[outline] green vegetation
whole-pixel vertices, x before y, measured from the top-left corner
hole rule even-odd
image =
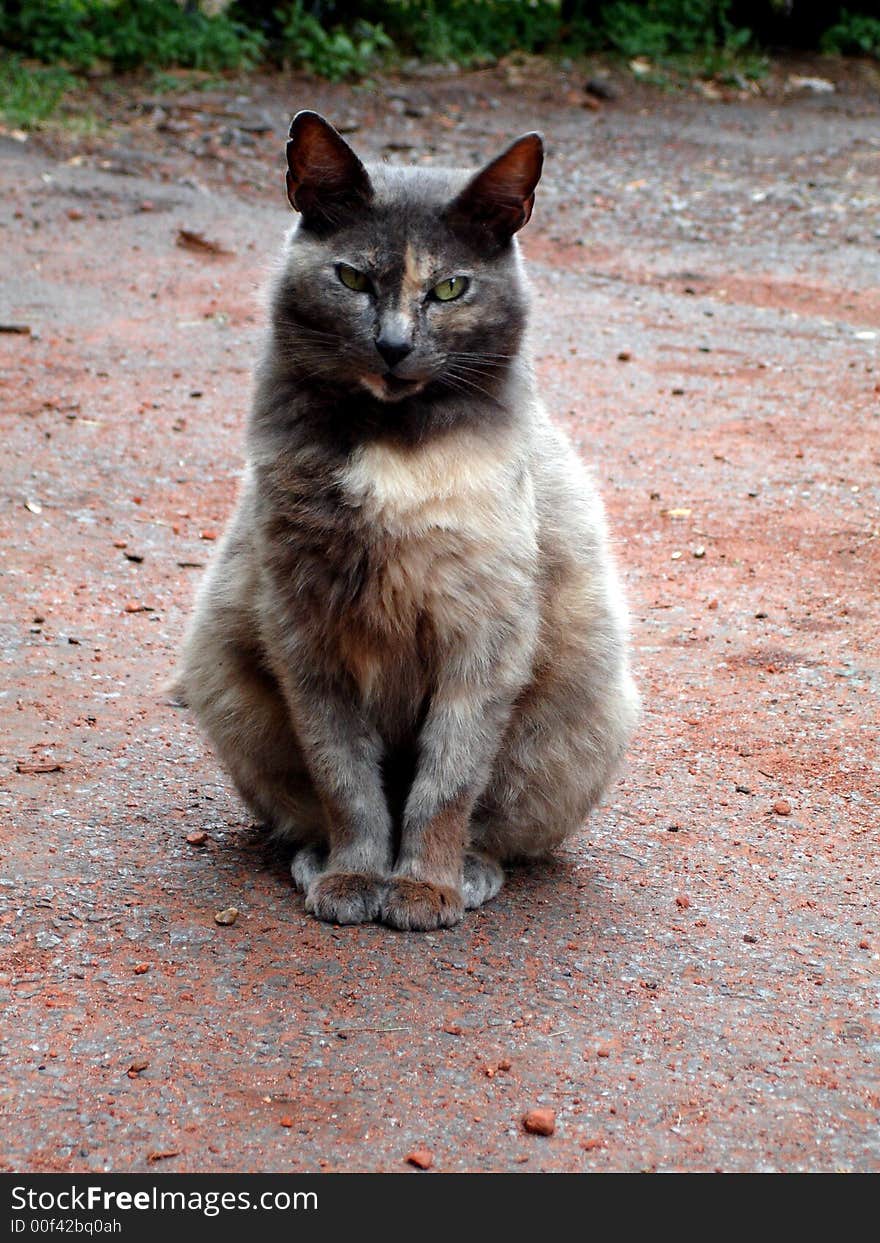
[[[259,64],[289,65],[331,79],[360,79],[382,66],[414,59],[471,66],[490,63],[512,52],[573,56],[599,51],[648,62],[642,78],[668,85],[693,77],[738,81],[761,76],[766,70],[761,41],[804,43],[800,0],[788,6],[780,0],[369,0],[356,6],[339,0],[237,0],[206,13],[195,0],[0,0],[0,112],[9,124],[25,127],[43,122],[77,80],[71,75],[87,71],[186,68],[210,74],[253,68]],[[880,56],[880,18],[833,3],[808,38],[825,53]],[[870,0],[855,6],[876,10]]]
[[[335,25],[328,29],[314,14],[308,11],[303,0],[293,0],[293,3],[278,8],[273,15],[278,25],[276,46],[284,59],[295,65],[306,68],[318,75],[333,80],[364,77],[395,46],[381,25],[359,18],[347,26]]]
[[[146,65],[157,67],[176,65],[207,70],[217,70],[254,67],[262,58],[265,44],[261,34],[222,13],[211,17],[196,8],[183,7],[174,0],[21,0],[17,3],[0,0],[0,42],[10,50],[46,63],[59,63],[76,70],[86,70],[103,61],[119,71]]]
[[[825,32],[821,41],[821,50],[827,53],[838,54],[870,55],[880,60],[880,19],[874,16],[854,14],[843,8],[837,23]]]
[[[0,57],[0,116],[11,127],[17,129],[33,128],[54,113],[65,93],[77,86],[77,79],[66,70],[53,66],[23,66],[19,58],[12,56]]]

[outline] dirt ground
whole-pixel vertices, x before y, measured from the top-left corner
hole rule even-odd
[[[20,1171],[404,1171],[413,1148],[430,1149],[434,1171],[880,1171],[880,914],[878,910],[878,583],[880,579],[880,92],[875,69],[824,64],[782,69],[766,93],[672,94],[612,75],[613,100],[585,96],[577,71],[528,65],[379,82],[361,89],[277,77],[149,98],[141,86],[121,92],[97,132],[0,140],[0,345],[3,428],[0,971],[3,994],[1,1168]],[[534,349],[545,398],[600,477],[632,605],[634,657],[646,711],[626,767],[602,810],[550,865],[517,873],[494,902],[451,931],[428,935],[322,925],[305,915],[282,856],[249,821],[192,722],[162,695],[197,582],[231,506],[241,468],[243,423],[264,319],[260,293],[288,219],[280,179],[287,122],[300,106],[324,111],[368,157],[472,164],[531,127],[547,136],[547,170],[523,244],[534,284]],[[556,1110],[553,1136],[525,1134],[520,1118],[536,1105]],[[838,73],[835,92],[815,92],[790,76]],[[223,252],[183,244],[180,229],[197,233]],[[234,904],[241,912],[234,926],[217,926],[215,913]]]

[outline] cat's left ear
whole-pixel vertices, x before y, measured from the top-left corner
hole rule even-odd
[[[347,217],[372,199],[372,186],[363,164],[337,131],[320,115],[311,111],[301,111],[292,120],[286,150],[288,167],[286,181],[289,203],[303,215],[304,224],[317,230],[327,232],[343,223]]]
[[[446,218],[452,229],[480,235],[498,249],[506,244],[514,234],[528,222],[534,205],[535,189],[540,178],[543,164],[543,140],[539,133],[533,132],[519,138],[475,176],[447,209]]]

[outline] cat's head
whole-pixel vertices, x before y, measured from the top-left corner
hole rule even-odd
[[[541,136],[525,134],[476,174],[450,170],[364,165],[340,135],[317,113],[300,111],[294,119],[287,148],[287,190],[290,203],[301,215],[291,237],[275,299],[275,344],[279,362],[324,387],[369,393],[381,402],[398,402],[430,389],[475,396],[496,392],[519,345],[525,321],[525,301],[514,234],[529,220],[544,157]]]

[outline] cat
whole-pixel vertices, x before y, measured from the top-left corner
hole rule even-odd
[[[500,891],[506,862],[543,856],[581,827],[618,767],[637,717],[638,697],[629,667],[626,611],[597,492],[570,444],[542,408],[524,341],[528,296],[515,234],[530,218],[544,157],[541,135],[526,133],[478,172],[365,165],[324,117],[304,110],[291,122],[286,192],[297,213],[271,293],[271,322],[247,431],[247,464],[238,503],[199,592],[178,665],[177,694],[195,713],[253,815],[295,847],[291,873],[314,917],[342,924],[379,920],[397,930],[449,927]]]

